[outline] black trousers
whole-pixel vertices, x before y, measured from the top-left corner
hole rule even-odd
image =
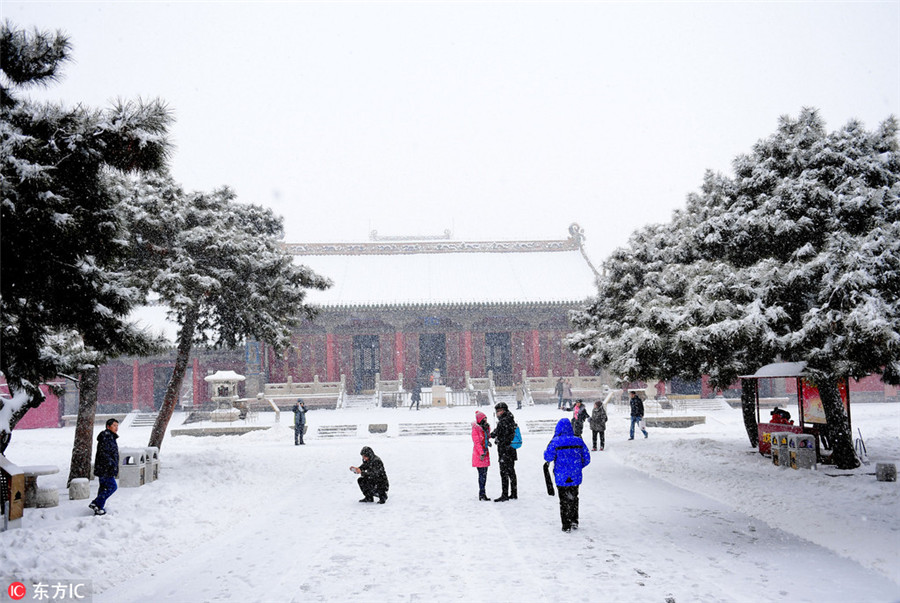
[[[605,448],[605,431],[600,431],[592,430],[592,438],[593,448],[597,448],[598,434],[599,436],[600,448]]]
[[[499,460],[499,467],[501,480],[502,496],[507,496],[517,498],[517,478],[515,470],[515,460],[501,457]]]
[[[376,481],[365,477],[361,477],[357,479],[359,487],[365,498],[372,499],[376,496],[380,499],[385,499],[387,494],[383,486]]]
[[[295,445],[304,444],[303,438],[305,425],[295,425],[294,432],[295,430]]]
[[[563,529],[570,529],[574,526],[577,526],[579,522],[579,486],[557,486],[560,506],[560,515]]]

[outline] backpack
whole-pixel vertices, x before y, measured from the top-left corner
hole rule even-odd
[[[520,430],[517,424],[515,428],[514,436],[510,444],[513,449],[518,449],[522,447],[523,442]]]

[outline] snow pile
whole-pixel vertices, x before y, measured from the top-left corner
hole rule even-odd
[[[528,601],[756,601],[773,598],[795,601],[895,601],[900,599],[900,502],[898,484],[875,481],[874,461],[900,462],[900,405],[862,404],[853,407],[853,423],[865,436],[872,464],[854,471],[778,469],[748,446],[738,409],[705,411],[707,423],[687,429],[650,429],[650,438],[627,441],[628,421],[623,411],[611,408],[606,451],[594,453],[581,490],[581,529],[570,534],[561,532],[557,499],[544,492],[541,455],[550,433],[529,433],[527,423],[570,415],[541,406],[514,411],[525,438],[518,465],[519,500],[502,503],[478,502],[469,436],[396,436],[398,423],[473,420],[473,408],[310,411],[307,446],[294,447],[289,420],[241,437],[165,437],[160,480],[139,488],[121,488],[109,499],[107,517],[92,517],[85,501],[68,501],[64,487],[74,429],[16,431],[9,458],[20,465],[58,464],[62,473],[41,478],[43,485],[61,488],[59,508],[26,510],[24,528],[0,534],[2,578],[12,580],[90,579],[96,601],[271,601],[347,600]],[[384,461],[392,484],[387,505],[363,505],[350,466],[358,463],[361,446],[369,444]],[[146,444],[150,428],[130,428],[126,420],[119,432],[121,448]],[[320,425],[360,425],[359,438],[318,438]],[[500,496],[495,457],[488,476],[488,495]],[[368,435],[369,423],[388,423],[388,434]],[[272,414],[260,414],[258,425],[273,421]],[[183,427],[177,414],[171,427]]]

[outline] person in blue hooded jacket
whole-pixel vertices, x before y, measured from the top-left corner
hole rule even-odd
[[[578,529],[579,519],[579,487],[582,482],[582,469],[590,463],[590,452],[581,437],[575,437],[571,421],[566,417],[558,421],[554,435],[544,452],[544,459],[547,463],[554,462],[554,479],[558,492],[562,525],[562,531],[569,532],[574,529]]]

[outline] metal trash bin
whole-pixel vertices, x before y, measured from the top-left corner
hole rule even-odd
[[[773,465],[786,468],[789,463],[789,454],[788,439],[792,434],[789,432],[773,432],[771,435],[771,453]]]
[[[158,447],[145,447],[146,459],[145,483],[149,483],[158,479],[159,475],[159,451]]]
[[[807,434],[790,434],[788,439],[789,455],[789,463],[791,468],[796,469],[816,469],[816,461],[815,440],[814,436]]]
[[[146,461],[146,453],[144,449],[130,449],[126,448],[119,450],[119,485],[123,487],[139,487],[145,483]]]

